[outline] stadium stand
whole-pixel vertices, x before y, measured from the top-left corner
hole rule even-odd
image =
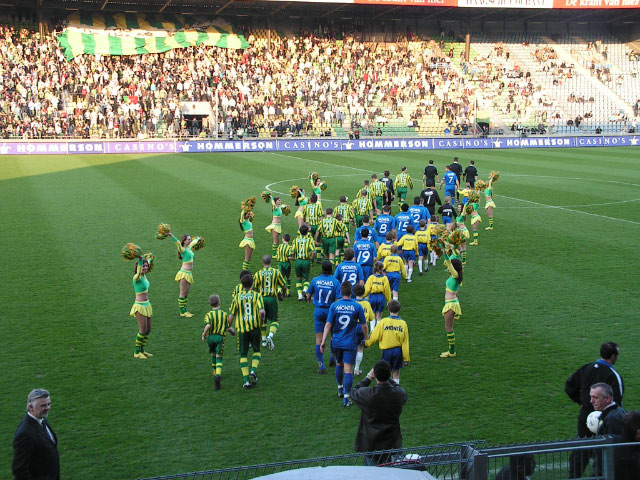
[[[222,48],[204,43],[149,54],[143,44],[139,55],[69,54],[60,35],[65,29],[63,21],[48,33],[21,25],[0,26],[0,79],[3,93],[0,103],[0,131],[3,138],[82,138],[227,137],[334,136],[395,136],[464,135],[481,133],[480,119],[493,130],[515,135],[541,133],[572,134],[623,133],[636,128],[640,94],[638,54],[634,47],[606,34],[472,33],[469,52],[460,36],[397,34],[394,41],[363,41],[358,33],[338,35],[334,32],[293,34],[293,27],[278,32],[260,27],[246,31],[247,49]],[[185,109],[185,102],[199,102],[208,114],[191,116]],[[120,21],[139,23],[122,13]],[[389,38],[389,31],[370,38]]]

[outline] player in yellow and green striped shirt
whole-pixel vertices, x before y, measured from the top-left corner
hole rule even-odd
[[[371,185],[371,190],[374,196],[375,200],[374,204],[376,216],[380,215],[383,204],[383,200],[384,196],[387,191],[386,185],[378,179],[376,173],[371,175],[372,180]]]
[[[235,335],[235,331],[228,327],[228,314],[221,309],[219,295],[214,294],[209,297],[209,303],[212,309],[205,316],[204,320],[205,326],[202,335],[202,341],[207,341],[211,357],[212,373],[214,377],[214,389],[218,391],[221,387],[221,374],[223,366],[223,359],[225,339],[227,328],[230,334]]]
[[[257,376],[256,372],[261,359],[260,346],[260,326],[265,314],[263,299],[261,294],[251,290],[253,283],[253,278],[251,274],[246,274],[241,278],[242,290],[234,297],[229,311],[228,320],[229,326],[235,319],[235,328],[239,336],[239,343],[240,365],[243,377],[243,388],[248,389],[257,383]],[[254,349],[251,364],[251,371],[249,371],[248,358],[249,345]]]
[[[285,233],[282,237],[282,243],[277,246],[276,253],[276,258],[278,262],[278,269],[285,279],[287,286],[288,297],[291,295],[291,284],[290,280],[291,272],[291,261],[294,257],[294,248],[289,244],[290,240],[290,235]]]
[[[363,218],[366,215],[373,216],[373,205],[370,197],[367,190],[361,189],[359,193],[361,195],[354,200],[352,204],[355,212],[356,227],[361,227]]]
[[[343,222],[342,214],[337,214],[336,219],[338,223],[336,231],[336,252],[334,256],[336,264],[341,263],[344,259],[344,251],[345,245],[348,245],[349,241],[349,235],[348,228],[347,224]]]
[[[340,202],[334,209],[336,216],[341,215],[342,217],[341,221],[342,221],[346,228],[347,233],[345,236],[346,242],[347,247],[349,243],[348,234],[350,225],[354,225],[355,214],[355,210],[351,204],[347,203],[347,197],[343,195],[340,198]]]
[[[273,338],[279,327],[278,304],[278,297],[283,299],[286,294],[286,282],[279,270],[271,267],[272,259],[271,255],[266,254],[262,258],[263,268],[254,275],[254,283],[253,288],[263,296],[265,315],[261,325],[261,329],[262,347],[267,346],[270,350],[274,350],[274,345]],[[266,334],[268,322],[270,323],[268,337]]]
[[[337,247],[337,238],[342,230],[342,225],[337,219],[333,217],[333,209],[329,207],[326,210],[326,215],[319,225],[315,240],[317,244],[321,235],[322,239],[322,247],[325,259],[329,259],[334,266],[335,264],[335,254]]]
[[[398,205],[400,206],[404,203],[409,189],[413,190],[413,185],[411,177],[407,173],[407,166],[402,166],[401,173],[397,175],[395,179],[394,186],[396,190],[398,198]]]
[[[313,194],[310,199],[310,203],[305,206],[304,213],[305,221],[309,223],[311,236],[315,239],[317,238],[318,227],[324,215],[322,205],[317,196]],[[316,239],[315,247],[317,256],[319,256],[322,250]]]
[[[312,238],[308,236],[309,230],[308,225],[304,224],[300,227],[299,235],[293,242],[295,257],[296,258],[294,267],[297,279],[296,284],[296,288],[298,295],[298,301],[304,301],[303,293],[305,295],[310,282],[310,269],[311,261],[316,254],[314,242]]]

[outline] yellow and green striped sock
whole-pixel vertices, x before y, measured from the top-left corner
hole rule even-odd
[[[467,259],[467,254],[466,250],[462,250],[464,251],[461,251],[462,261],[463,264],[465,264]]]
[[[297,292],[299,295],[302,294],[303,286],[302,282],[296,282],[296,288]]]
[[[243,377],[243,379],[245,383],[249,381],[249,375],[248,358],[246,357],[241,357],[240,360],[240,364],[241,370]]]
[[[180,312],[181,313],[185,313],[187,310],[186,306],[187,302],[187,298],[185,297],[179,297],[178,300],[178,304]]]
[[[449,353],[454,354],[455,352],[455,336],[454,331],[452,331],[446,333],[449,347]]]
[[[220,376],[222,372],[223,364],[223,360],[221,357],[217,357],[215,363],[215,374],[216,376]]]
[[[139,332],[136,336],[135,346],[135,350],[134,351],[136,354],[140,352],[143,345],[143,335]]]
[[[494,219],[493,217],[489,217],[489,226],[493,228],[494,224]]]
[[[244,261],[242,263],[242,270],[249,270],[249,266],[250,262]]]
[[[278,244],[274,243],[272,243],[272,257],[274,257],[275,259],[276,253],[276,252]]]
[[[279,327],[279,322],[277,321],[275,321],[271,323],[269,329],[269,334],[273,334],[274,337]]]
[[[254,352],[252,356],[251,369],[251,373],[255,373],[259,365],[261,358],[261,353],[259,352]]]

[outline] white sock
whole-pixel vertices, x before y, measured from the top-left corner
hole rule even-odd
[[[394,379],[397,384],[399,385],[400,383],[400,379],[399,377],[396,379]]]
[[[267,335],[271,338],[273,338],[274,335],[273,332],[271,332]]]
[[[422,273],[423,271],[423,257],[420,257],[419,260],[418,264],[419,268],[419,272]]]
[[[409,280],[411,279],[412,275],[414,269],[412,268],[408,268],[408,275],[407,275]]]
[[[370,329],[369,334],[371,334],[375,328],[377,321],[378,320],[374,319],[370,321]]]
[[[262,336],[262,339],[263,341],[267,339],[266,338],[265,336]]]
[[[357,352],[356,355],[355,369],[357,372],[360,368],[361,363],[363,358],[363,352]]]
[[[394,293],[392,294],[393,300],[398,300],[398,295],[397,293]]]
[[[405,273],[408,277],[408,272],[409,270],[407,265],[404,266],[405,269]]]

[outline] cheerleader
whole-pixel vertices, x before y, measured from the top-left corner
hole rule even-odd
[[[280,197],[273,197],[271,192],[266,191],[261,194],[265,202],[271,202],[272,210],[272,223],[265,228],[266,231],[271,233],[273,239],[272,248],[272,257],[276,257],[276,252],[280,239],[282,231],[281,223],[281,219],[283,212],[283,206]]]
[[[242,264],[242,270],[248,270],[252,254],[255,248],[255,244],[253,236],[253,230],[252,221],[254,217],[253,209],[256,201],[255,197],[251,197],[245,201],[241,202],[241,211],[239,221],[240,228],[244,233],[244,239],[239,243],[239,248],[244,248],[244,254],[245,252],[244,260]]]
[[[150,284],[146,275],[152,270],[154,257],[150,252],[143,256],[140,247],[132,243],[128,243],[123,247],[122,254],[126,260],[138,259],[134,269],[133,282],[132,281],[135,294],[135,301],[130,311],[130,316],[135,317],[138,323],[139,331],[136,337],[133,358],[138,359],[146,359],[154,356],[145,350],[145,346],[152,326],[152,307],[149,301],[148,290]]]
[[[446,280],[445,287],[445,304],[442,310],[445,326],[445,330],[449,346],[448,350],[440,354],[440,358],[447,358],[456,357],[455,342],[455,336],[453,328],[454,320],[459,319],[462,314],[458,298],[458,291],[463,279],[463,269],[462,262],[458,259],[445,254],[445,259],[444,263],[450,273],[450,277]]]
[[[189,293],[190,287],[194,282],[192,270],[193,270],[194,251],[203,248],[204,243],[204,239],[200,236],[193,238],[189,235],[185,234],[179,239],[171,232],[169,224],[161,224],[158,228],[157,238],[162,239],[170,236],[176,245],[178,258],[183,262],[175,277],[175,281],[179,283],[179,296],[178,300],[179,312],[180,317],[190,318],[194,315],[187,310],[187,298]]]
[[[321,200],[321,195],[322,191],[326,189],[326,184],[319,177],[317,172],[314,172],[308,176],[311,185],[312,191],[318,198],[319,203]]]
[[[297,220],[300,229],[304,222],[304,215],[305,205],[309,202],[305,195],[304,189],[298,187],[294,185],[291,187],[290,192],[291,197],[295,199],[295,204],[298,208],[294,216]]]
[[[458,214],[456,221],[457,229],[462,233],[464,241],[460,244],[459,248],[461,253],[462,263],[465,266],[467,257],[466,245],[466,241],[470,238],[470,234],[465,224],[465,204],[460,204],[460,202],[457,206]]]
[[[494,172],[492,171],[490,175],[488,183],[484,193],[486,202],[485,205],[485,209],[487,213],[489,221],[489,226],[484,229],[486,230],[493,230],[494,228],[493,210],[496,206],[493,197],[493,184],[498,181],[500,174],[499,172]]]

